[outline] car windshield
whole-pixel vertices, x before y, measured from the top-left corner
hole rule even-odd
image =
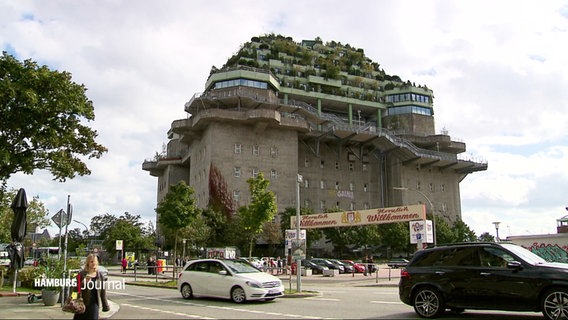
[[[262,272],[257,269],[248,263],[248,262],[240,260],[226,260],[223,262],[227,265],[226,266],[230,268],[232,272],[237,273],[255,273]]]
[[[526,249],[520,246],[511,244],[502,244],[503,247],[509,250],[516,255],[525,261],[532,264],[539,264],[546,263],[546,260]]]

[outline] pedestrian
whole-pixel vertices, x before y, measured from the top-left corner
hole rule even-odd
[[[86,308],[84,313],[80,314],[75,314],[73,320],[90,319],[99,320],[99,308],[102,308],[102,312],[108,312],[110,309],[106,295],[106,280],[98,270],[98,257],[93,254],[89,254],[86,259],[85,266],[79,273],[77,276],[77,287],[72,288],[72,292],[77,292],[78,297],[82,298]]]
[[[153,264],[152,257],[148,257],[147,262],[147,266],[148,274],[151,275],[153,274]]]
[[[364,272],[364,276],[368,276],[366,275],[371,271],[368,269],[367,260],[368,262],[368,257],[367,254],[363,260],[362,258],[362,263],[364,266],[365,267]]]
[[[277,274],[280,274],[282,271],[283,265],[283,261],[280,256],[278,256],[277,261]]]
[[[175,266],[178,267],[182,266],[182,261],[180,257],[181,256],[177,256],[177,258],[175,260]]]
[[[128,264],[128,262],[126,258],[123,258],[121,262],[122,272],[122,273],[126,273],[127,268]]]
[[[367,260],[367,265],[369,269],[369,274],[370,276],[373,274],[375,270],[373,262],[372,256],[369,256]]]

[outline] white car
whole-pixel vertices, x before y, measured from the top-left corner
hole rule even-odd
[[[177,282],[177,287],[183,298],[188,299],[199,296],[205,297],[224,298],[229,299],[236,303],[242,303],[246,301],[257,300],[271,301],[284,295],[284,287],[280,279],[267,273],[261,271],[251,266],[248,262],[241,260],[201,259],[190,261],[179,275]]]

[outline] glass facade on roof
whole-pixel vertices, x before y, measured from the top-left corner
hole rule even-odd
[[[245,86],[255,88],[263,89],[267,89],[269,85],[265,82],[239,78],[240,79],[234,79],[215,83],[214,89],[218,89],[238,86]]]

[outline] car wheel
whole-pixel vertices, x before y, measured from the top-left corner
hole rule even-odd
[[[568,290],[563,288],[557,288],[552,290],[547,291],[543,297],[542,304],[542,312],[545,318],[550,320],[563,319],[568,319]]]
[[[413,302],[413,306],[415,311],[420,317],[425,318],[435,318],[440,316],[445,310],[445,303],[441,294],[437,289],[430,287],[424,287],[419,289],[414,296]]]
[[[186,283],[187,284],[183,284],[181,288],[181,294],[184,299],[189,299],[193,298],[193,293],[192,289],[190,285]]]
[[[246,301],[246,294],[243,288],[242,288],[238,286],[236,287],[234,287],[231,291],[231,300],[235,303],[242,303]]]

